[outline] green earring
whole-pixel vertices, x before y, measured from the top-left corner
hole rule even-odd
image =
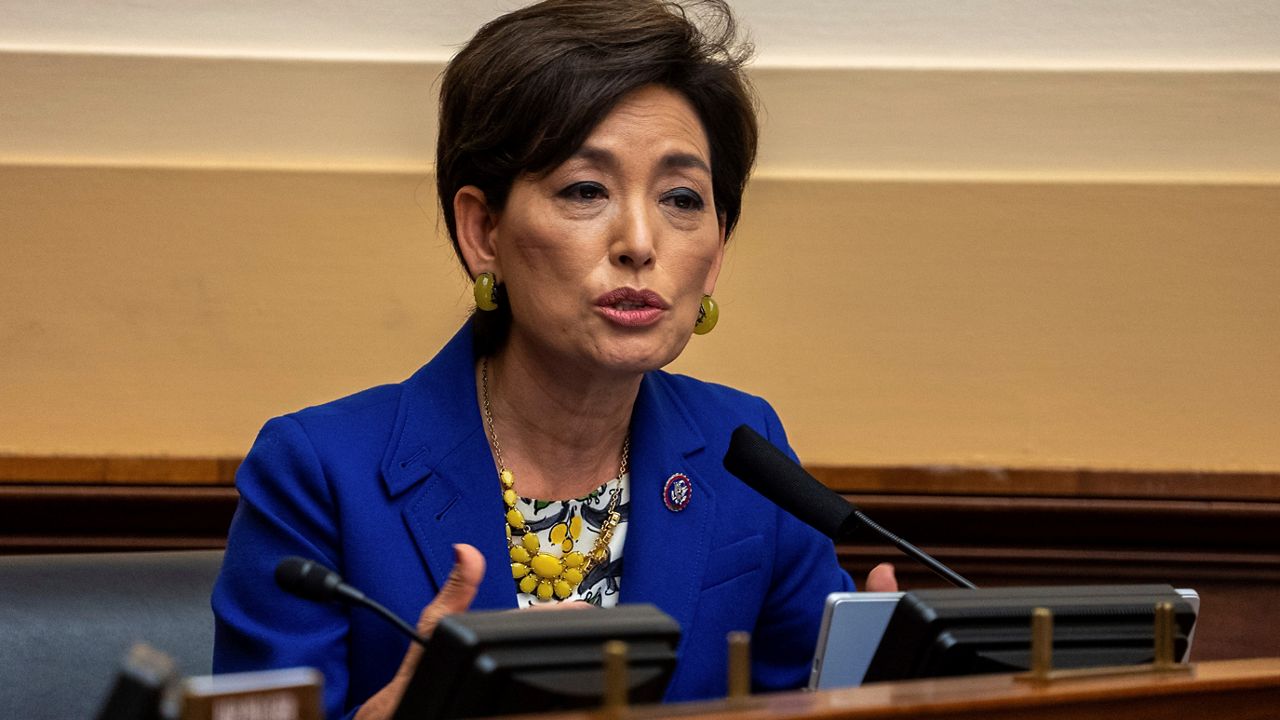
[[[716,325],[718,321],[719,312],[718,305],[710,295],[703,295],[700,304],[698,316],[693,332],[698,335],[704,335],[710,333]]]
[[[496,284],[495,276],[489,272],[482,272],[477,275],[474,282],[474,296],[477,309],[481,311],[491,311],[496,310],[498,306],[494,299]]]

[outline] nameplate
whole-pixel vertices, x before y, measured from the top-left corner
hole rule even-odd
[[[322,720],[321,702],[322,688],[322,675],[312,668],[293,668],[280,670],[193,677],[183,681],[181,720]]]

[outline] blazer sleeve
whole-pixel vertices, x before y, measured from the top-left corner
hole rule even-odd
[[[355,711],[345,707],[347,694],[348,610],[335,603],[318,603],[297,598],[279,589],[274,580],[274,569],[281,559],[296,554],[342,572],[334,503],[323,467],[299,421],[285,416],[267,422],[237,473],[236,482],[240,497],[229,533],[225,558],[212,595],[215,629],[213,668],[215,674],[301,666],[315,667],[323,673],[326,716],[332,718]]]
[[[762,690],[780,690],[804,687],[808,680],[826,598],[829,593],[854,590],[853,580],[839,565],[833,542],[779,507],[775,533],[775,558],[769,590],[752,637],[753,681]],[[764,415],[765,436],[798,462],[796,454],[790,447],[778,416],[768,404],[761,399]]]

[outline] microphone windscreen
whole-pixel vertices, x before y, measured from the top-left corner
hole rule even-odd
[[[286,592],[309,600],[326,601],[335,598],[342,579],[337,574],[313,561],[294,556],[286,558],[279,563],[274,574],[277,585]]]
[[[729,447],[724,459],[724,467],[762,495],[807,524],[833,539],[841,539],[844,525],[854,511],[854,507],[842,497],[822,484],[782,451],[747,425],[741,425],[733,432]]]

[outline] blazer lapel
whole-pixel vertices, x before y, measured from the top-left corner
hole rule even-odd
[[[496,472],[477,406],[471,328],[468,322],[430,363],[405,382],[395,429],[382,464],[383,479],[389,496],[393,499],[422,484],[421,489],[403,504],[402,516],[437,593],[444,584],[454,564],[453,544],[466,543],[478,548],[486,559],[486,571],[473,605],[477,609],[515,608],[516,604],[503,526],[502,502]]]
[[[706,444],[702,434],[688,417],[678,399],[651,374],[643,380],[633,415],[630,508],[624,551],[620,601],[626,603],[652,603],[674,618],[683,627],[688,627],[695,610],[710,547],[711,522],[715,515],[715,498],[713,488],[698,472],[697,458]],[[673,511],[664,503],[664,487],[671,476],[678,473],[687,476],[692,486],[692,495],[683,510]]]
[[[515,587],[510,575],[508,553],[503,525],[503,508],[496,472],[477,472],[477,468],[493,466],[488,442],[478,424],[476,431],[432,472],[421,492],[407,504],[403,512],[404,518],[431,576],[437,592],[444,584],[454,564],[453,544],[466,542],[480,550],[486,561],[486,570],[472,607],[476,609],[516,608]]]

